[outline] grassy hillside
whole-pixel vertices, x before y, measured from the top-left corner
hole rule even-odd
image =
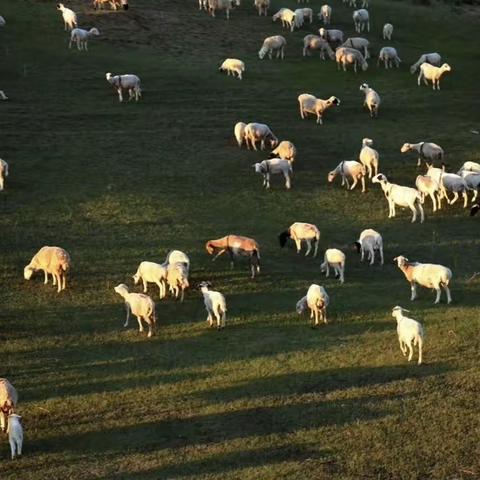
[[[369,184],[366,194],[327,184],[326,174],[342,160],[356,158],[363,136],[373,138],[381,156],[381,170],[398,183],[412,185],[417,174],[416,157],[399,153],[402,143],[431,140],[443,146],[452,172],[467,160],[479,161],[478,111],[478,17],[441,6],[431,9],[404,2],[373,0],[370,40],[375,53],[384,44],[379,31],[386,20],[395,24],[394,41],[404,64],[398,72],[372,67],[360,74],[338,72],[334,63],[301,56],[303,36],[319,28],[318,22],[292,34],[283,32],[288,42],[285,61],[259,61],[257,53],[265,36],[282,33],[280,24],[258,17],[248,1],[226,21],[222,13],[214,20],[198,10],[195,0],[133,0],[130,12],[93,12],[87,2],[71,1],[83,27],[97,26],[103,35],[91,42],[88,54],[67,49],[68,39],[54,1],[3,0],[0,12],[8,21],[0,33],[0,86],[12,100],[0,104],[1,157],[11,164],[6,190],[0,194],[0,299],[1,375],[10,379],[19,392],[25,431],[25,456],[11,463],[7,437],[0,438],[0,479],[264,479],[471,479],[479,477],[479,276],[479,222],[458,205],[449,206],[434,216],[427,201],[425,224],[410,224],[410,213],[399,210],[396,219],[387,220],[387,204],[378,186]],[[172,247],[187,251],[192,261],[192,284],[208,278],[228,299],[227,330],[209,331],[200,292],[190,289],[183,304],[170,299],[157,303],[158,335],[150,340],[132,328],[123,329],[124,307],[112,288],[122,281],[132,285],[131,276],[141,260],[161,261]],[[265,191],[250,165],[266,156],[236,147],[232,126],[238,121],[267,122],[280,138],[294,141],[299,151],[291,192],[276,177],[269,192]],[[452,305],[433,305],[434,294],[422,288],[419,300],[411,304],[409,286],[391,259],[400,253],[413,260],[441,263],[453,268]],[[256,238],[262,246],[263,273],[251,282],[246,262],[231,271],[226,258],[213,263],[204,250],[205,240],[234,232]],[[68,290],[58,295],[37,276],[27,283],[21,270],[42,245],[60,245],[70,252],[74,265]],[[425,365],[408,364],[399,351],[391,308],[399,303],[426,325]],[[292,246],[280,251],[276,235],[295,221],[315,222],[321,230],[320,256],[314,260],[296,255]],[[323,284],[331,296],[330,324],[313,331],[293,308],[312,282]],[[407,68],[423,52],[439,51],[453,68],[438,93],[417,85]],[[385,241],[386,266],[366,267],[349,247],[363,228],[379,229]],[[327,113],[323,127],[300,119],[296,97],[306,91],[325,99],[336,94],[343,103]],[[139,104],[120,104],[103,76],[106,72],[139,74],[145,94]],[[346,284],[319,275],[323,249],[335,246],[347,251]],[[384,101],[377,121],[369,119],[359,87],[365,81],[379,91]],[[226,56],[241,57],[248,66],[242,83],[216,71]],[[334,0],[334,25],[352,35],[351,10]],[[297,5],[293,0],[273,0],[273,8]],[[311,0],[316,12],[322,2]]]

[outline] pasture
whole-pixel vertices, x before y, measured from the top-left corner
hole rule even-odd
[[[89,43],[89,53],[68,50],[68,35],[53,1],[3,0],[0,12],[8,22],[0,32],[0,86],[11,99],[0,103],[1,157],[11,164],[6,189],[0,194],[1,373],[17,387],[25,432],[24,457],[11,462],[6,435],[0,437],[0,479],[286,479],[479,479],[479,319],[480,223],[457,203],[433,215],[429,200],[425,202],[426,223],[410,224],[410,212],[398,210],[396,219],[388,219],[388,206],[379,186],[368,183],[367,194],[326,183],[327,174],[343,159],[357,159],[362,137],[371,137],[380,153],[380,170],[400,184],[413,186],[417,174],[416,155],[399,153],[403,142],[433,141],[444,147],[449,171],[456,171],[465,160],[479,161],[479,124],[478,69],[479,17],[472,12],[440,4],[425,8],[406,1],[372,0],[370,41],[373,57],[366,73],[339,72],[334,62],[302,57],[303,36],[318,31],[319,21],[291,34],[270,18],[279,7],[298,5],[292,0],[273,0],[269,18],[259,18],[249,0],[232,12],[228,23],[222,12],[214,19],[199,11],[196,0],[133,0],[129,12],[93,11],[89,2],[70,1],[83,27],[97,26],[102,35]],[[171,298],[158,302],[158,289],[148,290],[157,303],[157,335],[149,340],[132,325],[124,330],[124,305],[112,288],[123,281],[130,285],[140,260],[162,261],[172,247],[187,251],[192,261],[191,285],[207,279],[228,298],[227,328],[222,331],[208,330],[202,295],[192,286],[182,305]],[[284,189],[283,179],[273,177],[271,191],[264,190],[251,165],[268,155],[237,148],[232,129],[237,121],[267,123],[279,138],[293,141],[298,149],[291,192]],[[419,288],[419,299],[411,303],[409,285],[392,260],[401,253],[412,260],[445,264],[453,270],[452,305],[433,305],[434,293]],[[262,247],[262,273],[251,281],[246,261],[231,270],[226,257],[212,263],[204,248],[206,240],[233,233],[256,238]],[[69,288],[60,295],[38,275],[26,282],[21,271],[42,245],[60,245],[71,254],[73,265]],[[411,310],[411,316],[425,323],[424,365],[408,364],[399,350],[391,308],[397,304]],[[318,258],[298,257],[292,245],[280,250],[277,235],[295,221],[313,222],[322,231]],[[307,318],[296,315],[295,304],[312,282],[324,285],[330,295],[329,324],[312,331]],[[422,53],[438,51],[453,69],[443,80],[441,92],[419,86],[407,69]],[[361,264],[351,245],[365,227],[381,231],[385,246],[385,266]],[[297,99],[299,93],[340,97],[341,105],[326,112],[323,127],[299,117]],[[120,104],[104,73],[135,73],[142,79],[143,97],[140,102]],[[327,247],[342,248],[347,254],[345,285],[320,275],[320,262]],[[259,60],[257,53],[265,36],[281,34],[287,38],[286,60]],[[358,86],[367,81],[383,98],[378,120],[370,120]],[[396,47],[403,62],[399,70],[376,69],[376,52],[388,43]],[[339,0],[332,0],[333,25],[354,36],[351,11]],[[216,71],[226,57],[239,57],[247,64],[243,82]],[[391,43],[381,40],[381,26],[388,20],[396,26]],[[310,0],[316,14],[322,2]]]

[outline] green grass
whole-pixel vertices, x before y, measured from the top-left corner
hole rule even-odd
[[[319,24],[287,36],[286,61],[258,61],[257,52],[264,37],[282,32],[270,18],[258,18],[249,0],[226,21],[222,13],[214,20],[196,10],[196,1],[135,1],[130,13],[93,13],[87,5],[74,2],[82,26],[98,26],[103,35],[91,42],[89,54],[69,50],[61,19],[52,2],[4,0],[1,12],[9,23],[0,32],[0,86],[12,100],[0,104],[1,157],[9,162],[11,173],[0,199],[1,375],[10,379],[18,389],[25,432],[25,456],[11,463],[5,435],[0,440],[0,479],[278,479],[479,479],[479,278],[470,279],[479,269],[479,223],[458,205],[448,206],[434,217],[427,201],[425,224],[410,224],[410,214],[400,210],[396,219],[388,220],[384,195],[372,184],[365,195],[326,183],[327,172],[343,159],[356,158],[363,136],[372,137],[381,155],[381,170],[401,184],[414,184],[416,157],[399,154],[401,144],[428,139],[445,147],[447,162],[454,172],[464,161],[480,159],[478,137],[469,132],[478,128],[478,22],[474,16],[439,5],[431,9],[397,1],[373,0],[371,42],[375,53],[384,44],[379,33],[385,20],[395,24],[394,42],[404,63],[398,72],[372,68],[361,74],[337,72],[335,64],[301,56],[302,37]],[[153,340],[123,327],[124,307],[112,287],[130,280],[140,260],[161,260],[172,247],[187,251],[192,261],[192,284],[207,278],[226,295],[229,311],[225,332],[208,331],[201,294],[191,288],[182,305],[170,299],[157,303],[158,334]],[[250,165],[266,155],[236,148],[232,128],[237,121],[266,121],[280,138],[294,141],[299,151],[291,192],[276,177],[267,193]],[[317,261],[297,256],[292,247],[280,251],[276,236],[294,221],[310,221],[321,228],[321,251],[334,245],[347,251],[346,284],[321,277]],[[414,305],[409,300],[409,285],[391,260],[400,253],[414,260],[442,263],[453,268],[452,305],[433,306],[434,294],[423,289]],[[255,237],[262,246],[263,272],[251,282],[245,262],[231,271],[225,258],[212,264],[204,249],[204,242],[231,232]],[[26,282],[21,269],[41,245],[65,247],[74,259],[69,289],[58,295],[38,277]],[[391,308],[400,303],[426,325],[425,365],[408,364],[399,351]],[[311,331],[307,318],[295,315],[294,306],[312,282],[322,283],[331,295],[330,324]],[[407,68],[423,52],[439,51],[454,69],[443,81],[441,93],[417,85]],[[349,247],[363,228],[377,228],[384,236],[386,265],[367,268]],[[299,118],[296,96],[304,92],[341,98],[343,104],[327,113],[323,127]],[[104,78],[104,72],[139,74],[145,95],[139,104],[120,104]],[[365,81],[382,94],[383,102],[378,121],[369,120],[358,85]],[[248,66],[243,83],[217,73],[216,68],[227,55],[242,58]],[[334,1],[334,25],[352,34],[351,10]],[[273,7],[297,5],[293,0],[274,1]]]

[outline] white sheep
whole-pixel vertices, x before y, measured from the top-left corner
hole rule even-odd
[[[421,65],[425,62],[435,66],[440,66],[442,61],[441,55],[436,52],[431,52],[433,53],[422,54],[419,58],[415,63],[411,65],[410,70],[411,74],[414,74],[420,66]]]
[[[76,13],[72,10],[68,8],[65,7],[63,3],[59,3],[56,8],[62,12],[62,16],[64,21],[65,30],[66,32],[69,27],[70,31],[78,26],[77,17]]]
[[[382,30],[384,40],[391,40],[393,33],[394,26],[390,23],[385,23]]]
[[[227,71],[227,73],[230,77],[230,75],[235,76],[236,72],[238,79],[242,80],[242,75],[245,70],[245,63],[238,59],[231,58],[227,58],[222,64],[219,68],[219,71]]]
[[[344,71],[347,71],[347,65],[353,65],[354,71],[357,74],[357,67],[360,66],[363,72],[368,69],[368,64],[364,57],[360,51],[356,49],[344,47],[338,47],[335,52],[335,57],[338,71],[342,66]]]
[[[452,273],[450,269],[441,265],[435,264],[425,264],[417,262],[411,262],[405,257],[400,255],[394,259],[397,263],[398,268],[404,273],[405,277],[411,286],[411,301],[415,300],[417,296],[416,288],[417,284],[424,287],[436,290],[436,296],[435,305],[440,302],[442,286],[447,296],[447,303],[450,304],[452,300],[449,288],[449,285],[452,277]]]
[[[343,161],[338,164],[336,168],[328,173],[327,179],[329,183],[333,182],[336,177],[340,174],[342,181],[341,185],[346,187],[348,189],[353,190],[357,184],[360,179],[362,187],[362,192],[365,192],[365,182],[366,170],[364,166],[360,163],[356,161]],[[352,187],[350,187],[348,178],[350,177],[353,181]]]
[[[420,166],[422,160],[431,162],[438,161],[443,161],[444,157],[444,150],[438,145],[434,143],[430,142],[421,142],[417,143],[404,143],[400,150],[402,154],[413,151],[417,152],[419,155],[417,163],[417,166]]]
[[[464,200],[464,208],[467,208],[468,196],[467,192],[469,188],[464,178],[459,175],[445,172],[444,165],[441,169],[427,163],[427,171],[426,175],[437,181],[440,185],[440,194],[439,199],[445,197],[448,203],[451,205],[455,203],[461,193]],[[452,200],[449,199],[447,191],[453,192],[454,195]]]
[[[281,8],[277,13],[272,16],[274,22],[279,19],[281,20],[283,28],[284,27],[285,27],[289,28],[292,33],[296,25],[295,24],[295,12],[287,8]]]
[[[304,24],[305,19],[304,16],[304,9],[302,8],[300,9],[296,9],[294,12],[294,24],[295,28],[300,29]]]
[[[225,327],[227,307],[224,295],[217,291],[210,290],[211,286],[210,282],[201,282],[199,286],[204,298],[204,302],[207,312],[207,321],[212,328],[214,324],[214,317],[216,320],[218,330],[219,330]]]
[[[295,145],[291,142],[285,140],[280,142],[276,148],[270,153],[270,158],[279,158],[287,160],[294,163],[297,153]]]
[[[111,8],[116,11],[119,6],[120,8],[121,4],[120,0],[94,0],[93,4],[93,8],[96,10],[97,8],[102,9],[104,5],[110,5]]]
[[[270,189],[270,176],[276,174],[283,174],[285,181],[285,185],[286,189],[291,189],[291,177],[293,173],[292,165],[290,161],[285,159],[279,158],[272,158],[252,165],[255,170],[255,172],[261,174],[263,177],[263,185],[266,189]]]
[[[328,41],[330,44],[337,45],[338,45],[344,42],[343,41],[344,35],[342,31],[337,29],[328,29],[323,28],[323,27],[319,29],[319,36],[324,39]]]
[[[101,35],[98,29],[94,27],[87,31],[83,29],[78,28],[74,28],[71,32],[69,46],[70,49],[74,41],[77,45],[77,50],[83,50],[88,51],[88,39],[91,37]]]
[[[309,34],[304,37],[304,41],[303,56],[305,57],[310,52],[314,50],[318,50],[320,59],[325,61],[325,52],[331,60],[335,60],[335,53],[332,49],[327,41],[319,36],[311,34]]]
[[[419,87],[421,83],[421,81],[423,78],[424,84],[428,86],[428,80],[432,81],[432,87],[435,91],[435,89],[440,90],[440,81],[442,77],[446,72],[450,72],[452,70],[450,66],[446,63],[439,67],[434,66],[428,63],[423,63],[420,67],[420,72],[417,81]]]
[[[188,273],[190,269],[190,260],[187,254],[186,255],[183,251],[177,250],[172,250],[170,251],[169,251],[166,257],[165,261],[163,265],[167,265],[171,264],[180,263],[184,265]]]
[[[368,138],[363,138],[362,142],[362,146],[361,150],[359,154],[359,159],[362,164],[366,167],[368,174],[369,179],[374,175],[378,175],[379,159],[379,155],[378,151],[370,147],[373,145],[373,140]]]
[[[248,123],[245,127],[244,136],[246,145],[249,150],[251,146],[255,150],[257,150],[256,143],[260,141],[260,147],[262,151],[266,148],[266,142],[268,142],[271,148],[275,148],[278,144],[278,139],[273,133],[269,126],[265,124],[257,123]]]
[[[211,16],[215,19],[215,14],[216,10],[226,10],[226,17],[228,21],[230,15],[230,11],[236,6],[240,6],[240,0],[208,0],[208,10]]]
[[[337,97],[333,96],[325,100],[319,99],[312,95],[304,93],[298,96],[299,105],[301,118],[303,119],[307,118],[309,112],[317,116],[316,124],[323,124],[323,113],[331,107],[340,105],[340,101]]]
[[[160,300],[166,296],[166,285],[165,285],[167,277],[167,266],[152,262],[144,261],[140,263],[136,273],[133,276],[134,284],[137,285],[141,279],[143,286],[143,290],[145,294],[147,291],[148,283],[155,283],[159,288],[159,292]]]
[[[128,326],[130,315],[131,312],[137,319],[139,327],[139,333],[144,331],[142,320],[148,325],[149,332],[148,333],[148,337],[150,337],[154,334],[156,321],[155,310],[155,303],[148,295],[136,293],[130,293],[127,286],[124,284],[119,284],[113,290],[124,299],[126,308],[127,315],[124,327]]]
[[[366,60],[370,58],[370,54],[368,48],[370,43],[367,39],[360,37],[349,37],[340,47],[345,47],[353,49],[360,51]]]
[[[380,264],[383,265],[384,263],[383,244],[383,240],[381,235],[376,231],[372,229],[366,229],[361,232],[358,240],[354,244],[357,250],[357,252],[361,254],[360,260],[363,261],[366,255],[366,260],[370,261],[370,265],[373,265],[375,260],[375,251],[378,251],[380,256]]]
[[[304,22],[308,19],[310,24],[314,23],[313,22],[313,10],[310,8],[302,8],[302,11]]]
[[[167,282],[169,289],[170,293],[176,298],[180,297],[180,301],[183,302],[185,289],[189,287],[189,282],[188,278],[189,272],[184,262],[178,262],[174,263],[168,263],[167,272]]]
[[[434,179],[428,176],[424,175],[418,175],[415,182],[416,189],[421,193],[422,201],[422,205],[424,202],[427,194],[431,199],[433,207],[433,212],[437,211],[437,201],[438,203],[438,209],[441,209],[441,194],[440,196],[441,189],[440,184]]]
[[[298,255],[301,250],[301,242],[305,241],[307,245],[307,250],[304,256],[308,256],[312,248],[312,241],[315,245],[313,258],[317,256],[320,237],[320,232],[317,226],[309,223],[299,222],[295,222],[286,230],[279,234],[279,239],[280,247],[283,248],[286,243],[288,238],[291,238],[295,243]]]
[[[259,16],[263,15],[266,16],[268,15],[268,9],[270,6],[270,0],[254,0],[254,6],[257,8]]]
[[[313,327],[317,326],[322,319],[325,324],[327,323],[327,308],[329,304],[329,297],[324,287],[313,283],[309,288],[306,295],[297,302],[296,306],[296,310],[299,315],[303,314],[307,307],[311,310],[310,318],[315,320],[312,326]]]
[[[424,221],[424,211],[422,205],[422,198],[420,192],[414,188],[402,186],[396,184],[390,183],[385,175],[380,173],[372,178],[372,183],[379,183],[386,197],[389,207],[389,218],[392,218],[396,216],[395,207],[397,205],[401,207],[406,207],[410,208],[413,214],[412,219],[412,223],[416,221],[417,215],[417,208],[420,214],[422,224]]]
[[[66,277],[71,265],[70,255],[63,248],[57,247],[44,246],[35,254],[29,264],[24,269],[24,279],[29,280],[36,271],[42,270],[44,273],[44,284],[48,284],[48,275],[51,274],[53,278],[53,285],[57,287],[57,292],[63,291],[66,287]]]
[[[325,5],[322,5],[319,13],[318,14],[318,19],[322,21],[324,25],[329,25],[331,22],[332,8],[327,4],[323,4]]]
[[[9,415],[14,412],[18,402],[18,394],[16,390],[7,378],[0,378],[0,427],[2,431],[5,431],[7,426],[7,420]]]
[[[7,434],[8,434],[12,460],[22,455],[23,439],[23,429],[20,421],[22,417],[20,415],[12,413],[8,417],[8,423]]]
[[[276,53],[276,58],[284,59],[285,53],[286,39],[280,35],[276,35],[265,38],[261,48],[258,53],[260,59],[264,59],[267,54],[271,61],[273,53]]]
[[[361,33],[366,28],[368,32],[370,31],[370,27],[369,14],[368,10],[361,8],[363,9],[355,10],[353,13],[353,19],[355,30],[356,32]]]
[[[457,173],[460,176],[462,171],[469,171],[473,172],[480,173],[480,163],[475,162],[471,161],[467,161],[462,165]]]
[[[246,124],[243,122],[238,122],[235,124],[234,131],[234,135],[238,145],[240,147],[242,146],[245,139],[245,130]]]
[[[341,250],[332,248],[334,249],[326,249],[324,256],[324,262],[320,265],[321,272],[325,272],[327,278],[330,272],[330,268],[333,268],[336,276],[343,285],[344,281],[344,277],[346,256]]]
[[[401,61],[395,48],[387,46],[388,47],[384,47],[380,50],[377,62],[377,67],[379,67],[381,62],[384,62],[385,69],[392,68],[394,63],[397,68],[399,68]]]
[[[367,107],[369,111],[371,118],[378,117],[378,113],[379,107],[381,103],[381,99],[380,96],[374,89],[370,88],[368,84],[365,83],[360,86],[359,90],[364,92],[365,96],[364,103],[363,105]]]
[[[466,170],[462,170],[460,176],[464,179],[466,184],[469,189],[474,191],[472,199],[472,203],[476,201],[480,188],[480,172],[475,172]]]
[[[106,79],[114,88],[117,92],[119,97],[119,101],[123,103],[123,92],[124,90],[128,91],[129,95],[129,100],[135,99],[137,102],[142,95],[141,92],[140,78],[138,76],[131,74],[116,75],[114,76],[110,73],[106,73]]]
[[[0,159],[0,191],[4,190],[4,189],[6,178],[9,174],[9,167],[7,162],[2,159]]]
[[[396,318],[397,324],[397,332],[400,348],[405,357],[407,354],[407,348],[409,353],[408,361],[411,361],[413,356],[413,347],[418,346],[418,364],[422,364],[422,358],[424,338],[424,330],[422,325],[418,321],[404,316],[402,312],[408,312],[410,311],[399,306],[395,306],[392,311],[392,317]]]

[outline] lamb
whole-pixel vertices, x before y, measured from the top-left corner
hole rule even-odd
[[[124,325],[125,329],[128,325],[130,316],[130,312],[136,317],[139,325],[139,333],[144,331],[142,320],[148,325],[149,332],[148,333],[148,337],[150,337],[154,334],[156,322],[155,309],[155,303],[148,295],[136,293],[130,293],[127,286],[124,284],[119,284],[113,290],[124,299],[127,313],[126,321]]]
[[[415,320],[404,316],[402,312],[408,312],[410,311],[399,306],[395,306],[392,311],[392,317],[396,318],[397,324],[397,331],[400,348],[405,357],[407,354],[407,347],[409,352],[408,361],[412,361],[413,351],[413,347],[418,346],[418,364],[422,364],[422,354],[424,339],[424,330],[422,325]]]
[[[459,175],[449,173],[445,173],[444,165],[441,169],[427,163],[427,171],[426,175],[432,178],[438,182],[440,186],[440,199],[445,197],[450,205],[454,204],[459,197],[459,193],[461,193],[464,199],[464,208],[467,208],[468,198],[467,192],[468,188],[466,180]],[[453,192],[454,196],[452,200],[450,200],[447,194],[447,190]]]
[[[280,234],[278,238],[279,238],[280,247],[283,248],[286,243],[288,238],[290,238],[296,243],[297,254],[299,254],[301,250],[301,242],[305,241],[307,245],[307,250],[304,256],[308,256],[312,248],[312,243],[315,243],[314,255],[312,256],[315,258],[318,252],[318,246],[320,238],[320,232],[317,226],[309,223],[295,222],[285,231]]]
[[[370,113],[371,118],[375,118],[378,117],[378,112],[381,100],[379,95],[374,89],[370,88],[368,84],[365,83],[360,86],[360,91],[363,91],[365,95],[364,104],[368,109]]]
[[[345,185],[347,189],[353,190],[357,184],[360,179],[362,187],[362,193],[366,192],[365,187],[365,182],[366,170],[364,166],[360,163],[356,161],[341,161],[334,170],[330,171],[327,178],[329,183],[333,182],[337,175],[341,175],[342,181],[341,186]],[[349,184],[348,177],[350,177],[353,181],[352,187]]]
[[[449,288],[449,285],[452,277],[452,273],[450,269],[441,265],[435,264],[425,264],[417,262],[411,262],[405,257],[400,255],[394,259],[398,267],[404,274],[406,279],[411,285],[411,301],[415,300],[417,296],[416,288],[417,284],[424,287],[436,290],[437,295],[434,303],[437,304],[440,302],[441,294],[441,286],[444,289],[447,297],[447,303],[450,304],[452,300]]]
[[[216,10],[226,10],[226,17],[228,21],[230,14],[230,10],[232,10],[234,6],[240,6],[240,0],[208,0],[208,10],[211,16],[215,19],[215,14]]]
[[[244,134],[245,142],[249,150],[251,146],[255,151],[257,150],[256,143],[260,141],[260,146],[261,150],[264,150],[267,142],[269,143],[271,148],[275,148],[278,144],[278,139],[273,133],[268,125],[259,123],[250,123],[245,126]]]
[[[469,189],[474,191],[474,194],[472,198],[472,203],[475,202],[479,192],[480,186],[480,173],[470,171],[466,170],[462,170],[460,176],[464,179],[466,184]]]
[[[219,71],[227,71],[228,75],[232,74],[234,77],[236,72],[238,79],[242,80],[242,74],[245,70],[245,66],[244,62],[238,59],[228,58],[222,63],[223,64],[219,67]]]
[[[299,315],[303,314],[307,307],[311,310],[310,318],[315,320],[312,328],[318,325],[322,319],[325,324],[327,323],[327,318],[326,311],[329,304],[329,297],[324,287],[313,283],[309,288],[306,295],[299,300],[296,305],[296,310]]]
[[[368,48],[370,44],[368,40],[364,38],[360,37],[350,37],[340,46],[358,50],[364,56],[365,60],[371,57]]]
[[[35,271],[42,270],[44,273],[44,284],[48,284],[48,275],[51,274],[53,278],[53,286],[57,285],[57,293],[66,289],[66,276],[71,267],[71,262],[70,255],[62,248],[58,247],[44,246],[35,254],[29,264],[24,269],[24,278],[29,281]]]
[[[321,6],[320,12],[318,14],[318,19],[322,21],[324,25],[330,25],[331,22],[332,8],[327,4]]]
[[[417,208],[420,214],[422,224],[424,221],[424,211],[422,205],[422,198],[420,192],[413,188],[402,186],[388,182],[387,177],[381,173],[380,173],[372,178],[372,183],[379,183],[386,197],[389,207],[389,218],[392,218],[396,216],[395,205],[402,207],[406,207],[410,208],[413,214],[412,219],[412,223],[416,222],[417,214]]]
[[[320,265],[321,272],[325,272],[327,278],[330,272],[330,268],[334,268],[336,278],[338,278],[343,285],[344,281],[345,262],[346,256],[342,251],[338,249],[326,249],[324,256],[324,262]]]
[[[304,9],[296,9],[294,12],[294,24],[295,28],[299,29],[303,26],[304,22]]]
[[[377,150],[370,147],[373,145],[373,140],[365,137],[362,141],[362,148],[359,154],[359,159],[361,163],[365,166],[368,172],[368,177],[370,178],[374,175],[378,175],[379,158],[379,154]]]
[[[263,15],[266,16],[268,15],[268,9],[270,6],[270,0],[254,0],[254,5],[257,9],[260,17],[261,16],[263,12]]]
[[[383,27],[383,39],[386,40],[391,40],[393,33],[393,25],[390,23],[385,23]]]
[[[23,429],[20,421],[22,417],[19,415],[13,413],[8,416],[8,424],[7,433],[9,437],[9,442],[11,450],[11,456],[12,460],[22,455],[23,437]]]
[[[445,62],[441,67],[437,67],[425,62],[420,67],[420,72],[418,78],[418,85],[419,87],[423,78],[424,84],[428,86],[428,80],[432,81],[432,86],[433,90],[440,90],[440,81],[443,75],[447,72],[451,72],[451,67]]]
[[[303,56],[305,57],[310,51],[315,50],[319,50],[319,55],[321,60],[325,60],[325,52],[331,60],[335,60],[335,53],[330,46],[328,42],[319,36],[311,34],[304,36],[304,41]]]
[[[400,150],[402,154],[413,151],[417,152],[419,155],[417,163],[417,166],[420,166],[422,160],[431,162],[438,161],[443,161],[444,157],[444,150],[438,145],[434,143],[430,142],[421,142],[413,144],[409,143],[404,143]]]
[[[260,59],[263,60],[267,54],[271,61],[272,58],[272,54],[276,52],[276,58],[284,59],[284,53],[286,42],[285,38],[280,35],[276,35],[265,38],[262,46],[258,53]]]
[[[297,153],[296,147],[292,142],[284,140],[280,142],[276,148],[272,151],[269,157],[272,158],[279,158],[287,160],[293,163],[295,160]]]
[[[83,29],[78,28],[74,28],[71,32],[70,40],[69,44],[69,48],[71,48],[73,42],[76,42],[78,50],[83,50],[88,51],[88,39],[91,37],[101,35],[98,29],[94,27],[88,31]]]
[[[323,124],[323,113],[331,107],[340,105],[340,99],[334,96],[329,97],[327,100],[319,99],[312,95],[304,93],[298,96],[299,105],[301,118],[306,119],[308,112],[317,116],[316,124]]]
[[[141,90],[140,79],[138,76],[131,74],[116,75],[114,76],[110,73],[106,73],[106,79],[114,88],[117,92],[119,97],[119,101],[123,103],[123,92],[124,90],[128,91],[129,95],[129,101],[134,98],[137,102],[141,96]]]
[[[235,124],[234,131],[234,135],[236,139],[238,146],[240,147],[242,146],[245,139],[245,130],[246,124],[243,122],[238,122]]]
[[[166,296],[166,288],[165,284],[167,279],[167,266],[152,262],[144,261],[140,263],[136,273],[133,276],[134,284],[137,285],[141,279],[143,286],[143,290],[145,294],[147,290],[148,283],[155,283],[159,288],[159,292],[160,300]]]
[[[366,255],[366,260],[370,261],[370,265],[373,265],[375,260],[375,251],[378,251],[380,256],[380,264],[383,265],[384,263],[383,244],[383,240],[380,234],[376,231],[372,229],[366,229],[361,232],[359,239],[354,243],[358,253],[362,254],[360,260],[363,261]]]
[[[397,50],[393,47],[383,47],[380,51],[377,62],[377,68],[383,60],[385,69],[392,68],[394,63],[397,68],[399,68],[401,61],[398,55]]]
[[[183,302],[185,289],[189,287],[189,283],[188,276],[189,272],[184,262],[179,262],[175,263],[169,263],[167,269],[167,283],[169,287],[169,291],[177,298],[178,298],[180,294],[180,301]]]
[[[0,427],[2,431],[6,431],[7,425],[7,420],[9,415],[14,412],[18,402],[18,395],[16,390],[7,378],[0,378]]]
[[[441,209],[441,188],[438,182],[434,179],[428,176],[424,175],[418,175],[416,179],[415,183],[417,190],[421,193],[422,203],[423,204],[425,200],[425,196],[428,195],[431,199],[433,207],[433,212],[437,211],[437,200],[438,202],[438,209]]]
[[[72,30],[78,26],[77,17],[76,13],[72,10],[68,8],[65,7],[63,3],[58,3],[56,8],[62,12],[62,16],[64,21],[65,31],[67,31],[68,27],[71,31]]]
[[[281,8],[277,13],[272,16],[274,22],[279,19],[281,20],[283,28],[284,27],[290,28],[290,30],[292,33],[296,25],[295,24],[295,12],[287,8]]]
[[[353,65],[354,71],[357,74],[357,66],[361,67],[362,71],[366,71],[368,68],[368,64],[363,56],[360,51],[351,48],[343,47],[338,47],[335,52],[335,56],[337,65],[337,69],[340,70],[340,66],[342,66],[345,72],[347,65]]]
[[[415,63],[411,65],[410,70],[411,74],[414,74],[421,65],[425,62],[435,66],[440,66],[442,60],[441,55],[436,52],[431,53],[423,54],[422,54],[419,59]]]
[[[369,33],[370,29],[369,14],[368,10],[361,8],[363,9],[355,10],[353,13],[353,19],[355,30],[356,32],[361,33],[366,28]]]
[[[0,159],[0,191],[4,190],[4,189],[6,178],[9,174],[9,167],[7,162],[2,159]]]
[[[170,251],[169,251],[166,257],[165,261],[163,265],[167,266],[170,264],[180,263],[184,265],[188,273],[190,269],[190,260],[188,256],[183,252],[179,250],[172,250]]]
[[[213,318],[215,317],[217,324],[217,329],[219,330],[225,328],[226,314],[227,311],[226,302],[224,295],[217,291],[210,290],[211,286],[210,282],[201,282],[199,286],[204,298],[204,302],[207,312],[207,321],[212,328],[214,324]]]
[[[471,161],[467,161],[461,166],[459,171],[456,173],[460,176],[462,171],[469,171],[473,172],[480,173],[480,163],[475,162]]]
[[[328,30],[323,27],[319,29],[319,36],[324,39],[328,41],[330,44],[337,45],[342,44],[343,42],[344,35],[342,31],[337,29],[328,29]]]
[[[291,177],[293,173],[292,165],[290,161],[285,159],[279,158],[273,158],[252,165],[255,170],[255,172],[261,174],[263,177],[263,185],[266,189],[270,189],[270,176],[276,174],[283,174],[285,181],[285,185],[286,189],[291,189]]]

